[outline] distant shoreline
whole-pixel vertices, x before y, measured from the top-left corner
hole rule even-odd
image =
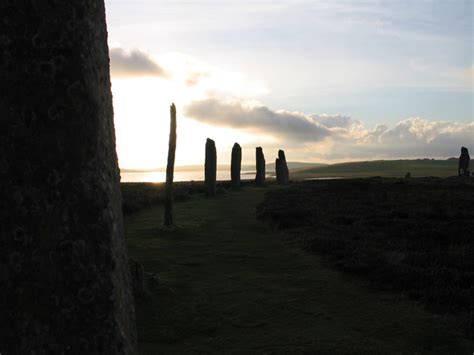
[[[327,165],[312,165],[308,163],[289,163],[290,175],[290,179],[297,180],[312,180],[331,179],[354,178],[373,177],[377,176],[384,177],[404,177],[408,172],[413,177],[443,177],[456,176],[458,167],[458,158],[451,158],[446,160],[424,159],[400,160],[380,160],[342,163]],[[121,174],[122,182],[161,182],[165,181],[165,171],[160,169],[160,171],[152,170],[140,170],[122,169]],[[183,166],[175,168],[175,181],[204,181],[204,176],[203,167],[194,166]],[[217,181],[230,181],[230,166],[219,165],[217,169]],[[255,166],[243,165],[241,175],[242,180],[250,180],[254,178],[255,174]],[[275,173],[274,164],[268,164],[266,168],[268,178],[273,178]]]
[[[440,162],[449,163],[458,162],[458,158],[454,157],[451,157],[446,159],[423,158],[411,159],[394,159],[390,160],[386,159],[366,160],[335,163],[331,164],[321,163],[293,162],[287,162],[289,169],[297,169],[316,168],[366,164],[380,163],[407,162],[429,162],[442,163]],[[190,172],[203,171],[204,165],[195,164],[193,165],[188,165],[176,166],[174,170],[178,172]],[[166,172],[166,167],[159,167],[161,168],[143,169],[137,169],[121,168],[120,172],[131,173],[160,172]],[[217,170],[220,171],[230,170],[230,165],[221,164],[217,166]],[[251,170],[255,169],[255,165],[251,164],[242,164],[242,170]],[[275,163],[270,163],[266,165],[266,170],[270,171],[275,169]]]
[[[316,167],[327,166],[327,164],[317,163],[293,162],[287,162],[289,169],[302,168],[312,168]],[[204,165],[199,165],[188,165],[176,166],[174,169],[175,172],[198,172],[204,170]],[[137,173],[160,172],[166,172],[166,167],[159,167],[161,168],[145,169],[129,169],[125,168],[121,169],[120,168],[121,172],[130,173]],[[255,164],[242,164],[241,168],[243,172],[244,171],[255,171]],[[216,166],[218,171],[230,171],[230,165],[220,164]],[[266,171],[272,171],[276,168],[274,163],[270,163],[266,165]]]

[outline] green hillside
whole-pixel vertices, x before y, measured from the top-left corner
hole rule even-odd
[[[294,162],[289,161],[291,162],[287,162],[287,165],[289,169],[306,169],[327,166],[327,164],[317,163]],[[268,163],[270,164],[266,164],[266,170],[269,171],[274,171],[275,169],[275,163]]]
[[[432,176],[441,177],[445,177],[457,175],[458,160],[441,160],[417,159],[415,160],[384,160],[372,161],[354,162],[335,164],[319,167],[315,167],[291,170],[292,177],[298,179],[333,177],[368,177],[372,176],[393,177],[403,177],[409,171],[412,177]]]

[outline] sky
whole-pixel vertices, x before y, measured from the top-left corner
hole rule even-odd
[[[273,161],[279,148],[285,150],[288,161],[298,161],[331,163],[344,161],[406,158],[446,158],[459,155],[461,145],[474,151],[474,2],[466,0],[305,1],[208,1],[106,0],[117,145],[120,167],[132,169],[150,169],[166,165],[169,128],[169,104],[176,103],[178,120],[177,165],[203,164],[206,137],[214,139],[218,150],[218,164],[229,164],[231,148],[236,141],[243,147],[243,163],[253,163],[257,145],[263,147],[267,161]]]

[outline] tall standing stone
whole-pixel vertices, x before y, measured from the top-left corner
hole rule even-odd
[[[275,166],[276,180],[279,185],[281,183],[280,168],[279,164],[280,162],[278,158],[276,158],[275,161]]]
[[[206,192],[207,196],[211,197],[216,195],[216,174],[217,164],[216,149],[215,142],[211,139],[207,138],[205,152],[205,178]]]
[[[1,87],[0,108],[0,354],[136,354],[136,343],[134,305],[123,232],[119,175],[116,153],[104,3],[100,0],[70,0],[66,1],[0,1],[0,83]]]
[[[469,167],[470,157],[468,151],[468,149],[462,146],[461,150],[461,154],[459,160],[459,165],[458,170],[459,176],[469,176]]]
[[[171,226],[173,223],[173,187],[174,167],[175,161],[176,141],[177,137],[176,130],[177,126],[176,117],[176,108],[173,102],[170,108],[170,125],[169,142],[168,157],[166,174],[165,197],[164,220],[164,226]]]
[[[261,147],[257,147],[256,150],[256,177],[255,181],[257,186],[261,186],[265,184],[265,160],[263,152],[263,150]]]
[[[242,153],[241,146],[237,143],[235,143],[232,149],[231,160],[231,184],[233,189],[238,189],[240,188],[241,178],[240,173],[241,175],[241,165]]]
[[[278,158],[276,159],[275,166],[276,171],[277,181],[280,184],[288,184],[289,180],[289,171],[287,165],[285,154],[283,150],[279,150],[278,153]]]

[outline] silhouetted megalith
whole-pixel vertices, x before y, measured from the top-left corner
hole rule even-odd
[[[169,144],[167,166],[166,174],[165,195],[164,222],[164,226],[169,226],[173,224],[173,189],[174,167],[175,161],[176,141],[177,137],[176,130],[177,126],[176,117],[176,108],[174,102],[170,107],[170,123]]]
[[[285,154],[283,150],[279,150],[278,153],[278,157],[275,162],[276,175],[277,181],[280,184],[288,184],[289,180],[289,171],[287,166]]]
[[[235,143],[232,149],[231,160],[231,184],[233,189],[237,189],[240,187],[241,179],[241,167],[242,151],[240,145],[237,143]]]
[[[207,196],[216,196],[216,176],[217,162],[215,142],[211,139],[208,138],[206,141],[205,158],[205,180],[206,190]]]
[[[256,150],[256,176],[255,181],[257,186],[261,186],[265,184],[265,173],[266,175],[265,166],[265,160],[263,152],[263,150],[261,147],[257,147]]]
[[[469,167],[470,157],[468,151],[468,149],[462,146],[461,150],[461,154],[459,160],[459,166],[458,170],[459,176],[468,176],[470,175],[469,171]]]
[[[0,44],[2,51],[0,62],[0,82],[3,89],[0,100],[0,354],[136,354],[135,314],[128,260],[124,244],[118,164],[116,155],[104,3],[100,0],[70,0],[66,1],[0,1]]]
[[[277,183],[280,183],[280,177],[279,172],[280,174],[279,160],[277,157],[275,160],[275,170]]]

